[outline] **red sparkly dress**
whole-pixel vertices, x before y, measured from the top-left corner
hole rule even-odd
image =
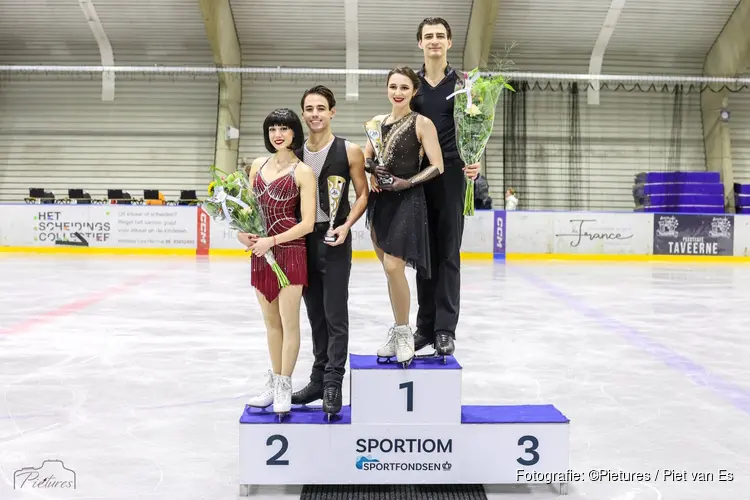
[[[297,224],[296,210],[300,200],[300,192],[295,180],[296,164],[290,172],[268,183],[263,176],[263,170],[268,159],[259,170],[255,177],[253,189],[263,213],[269,237],[280,235],[293,227]],[[301,237],[294,240],[271,247],[275,259],[289,280],[290,285],[298,285],[307,286],[307,263],[305,239]],[[251,258],[251,285],[262,293],[269,303],[277,298],[280,290],[277,277],[264,257],[258,257],[253,254]]]

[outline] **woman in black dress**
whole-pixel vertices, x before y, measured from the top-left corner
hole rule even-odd
[[[386,274],[395,323],[389,332],[388,340],[377,352],[378,357],[395,358],[406,367],[414,356],[414,336],[409,324],[410,292],[405,270],[407,264],[429,279],[430,272],[430,258],[427,210],[422,183],[443,174],[443,161],[436,128],[431,120],[411,110],[410,103],[420,84],[418,76],[409,67],[401,66],[392,70],[387,77],[388,97],[392,107],[390,114],[377,116],[372,119],[381,123],[383,167],[378,165],[371,142],[366,145],[367,170],[371,175],[372,192],[369,196],[366,221],[370,230],[375,250]],[[422,159],[426,154],[430,165],[421,169]],[[379,182],[385,178],[393,179],[391,183]]]

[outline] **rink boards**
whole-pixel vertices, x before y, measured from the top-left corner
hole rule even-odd
[[[623,260],[689,260],[730,261],[747,260],[750,243],[750,214],[671,214],[615,212],[507,212],[500,210],[480,210],[466,219],[462,247],[462,258],[522,260],[528,259]],[[130,255],[149,254],[162,255],[211,255],[248,257],[234,233],[222,223],[212,221],[201,208],[187,206],[1,204],[0,209],[0,251],[11,252],[113,254]],[[374,257],[371,241],[362,217],[351,230],[354,257]]]
[[[244,408],[239,423],[239,477],[242,488],[254,485],[324,484],[480,484],[559,483],[565,490],[564,480],[549,480],[569,470],[570,422],[566,416],[551,404],[521,405],[462,405],[462,368],[452,356],[447,363],[435,359],[415,360],[407,370],[396,364],[384,365],[376,363],[376,356],[350,355],[351,402],[331,423],[319,407],[296,406],[282,423],[270,410]]]

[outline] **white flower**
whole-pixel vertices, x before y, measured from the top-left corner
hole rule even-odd
[[[468,114],[471,116],[476,116],[482,114],[481,110],[478,108],[476,104],[472,104],[469,109]]]

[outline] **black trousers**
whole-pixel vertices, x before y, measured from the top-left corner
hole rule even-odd
[[[352,236],[349,232],[344,243],[333,248],[322,241],[328,228],[328,223],[319,223],[306,238],[308,262],[308,286],[304,294],[304,299],[312,331],[314,361],[310,381],[341,386],[345,372],[345,365],[348,355],[349,327],[348,300],[349,281],[352,263]]]
[[[417,294],[419,303],[416,326],[419,333],[429,339],[434,341],[435,333],[446,333],[455,339],[455,332],[459,318],[460,294],[460,251],[464,226],[463,210],[466,182],[463,170],[464,164],[460,158],[444,160],[445,170],[441,176],[426,183],[425,188],[428,211],[432,271],[430,280],[417,274]]]

